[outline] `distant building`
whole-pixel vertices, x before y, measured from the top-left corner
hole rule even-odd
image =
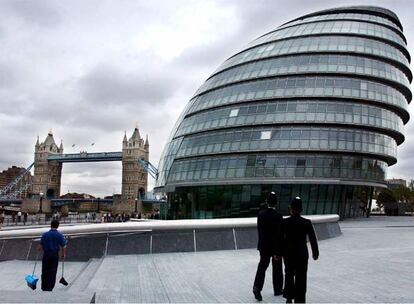
[[[403,179],[387,179],[386,182],[388,186],[389,189],[393,190],[399,188],[401,186],[407,187],[407,181]]]
[[[63,195],[59,198],[66,199],[92,199],[97,198],[89,194],[83,193],[67,193]]]
[[[99,199],[89,194],[83,193],[78,193],[74,192],[76,193],[67,193],[61,196],[60,195],[60,199],[73,199],[73,203],[69,203],[59,207],[54,210],[59,211],[65,214],[65,213],[72,212],[83,212],[96,211],[99,209],[98,206],[98,201]]]

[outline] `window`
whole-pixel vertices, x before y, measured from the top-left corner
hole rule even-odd
[[[232,109],[230,112],[229,117],[234,117],[238,116],[239,111],[238,107],[237,109]]]
[[[306,159],[297,159],[297,161],[296,166],[299,167],[305,167],[306,163]]]
[[[271,131],[263,131],[262,130],[260,139],[265,140],[267,140],[271,138]]]

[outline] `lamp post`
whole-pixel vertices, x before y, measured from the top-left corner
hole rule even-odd
[[[39,209],[39,213],[42,213],[42,208],[43,194],[44,196],[43,192],[41,192],[39,193],[40,197],[40,202]]]
[[[135,198],[135,213],[137,213],[137,208],[138,198]]]

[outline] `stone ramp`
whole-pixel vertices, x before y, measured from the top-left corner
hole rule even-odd
[[[89,285],[102,263],[103,259],[90,259],[88,262],[84,263],[83,267],[76,277],[72,280],[71,280],[69,285],[67,288],[68,291],[83,291],[87,289]]]
[[[147,302],[160,303],[171,302],[160,277],[156,271],[154,272],[155,266],[151,255],[124,255],[122,256],[107,256],[102,263],[88,287],[89,290],[100,291],[96,297],[97,303],[120,302]],[[162,254],[167,260],[169,255]]]
[[[69,286],[64,286],[58,283],[61,276],[61,262],[59,265],[56,284],[53,292],[45,292],[41,291],[41,283],[39,278],[36,291],[29,289],[24,278],[27,274],[31,274],[33,269],[34,261],[22,261],[16,260],[0,262],[0,303],[90,303],[95,301],[94,296],[94,291],[86,288],[88,283],[92,278],[100,264],[100,260],[93,259],[87,263],[79,262],[65,262],[65,272],[64,277],[69,282]],[[36,265],[35,275],[40,278],[41,274],[41,260]]]
[[[251,248],[241,250],[231,250],[157,254],[123,255],[109,255],[102,259],[93,259],[88,262],[67,262],[64,267],[67,272],[65,277],[71,284],[67,287],[58,284],[52,293],[56,298],[48,298],[49,293],[44,293],[39,290],[31,291],[26,285],[23,277],[32,271],[33,261],[15,261],[0,262],[0,302],[22,303],[27,302],[56,302],[60,303],[79,302],[84,303],[95,294],[95,302],[100,303],[151,303],[255,303],[251,290],[259,257],[258,251]],[[396,220],[388,219],[344,222],[342,237],[324,240],[319,243],[321,256],[318,261],[309,260],[307,302],[316,303],[414,303],[414,292],[412,285],[414,270],[412,260],[414,253],[414,217]],[[263,293],[263,303],[284,303],[284,298],[272,296],[271,271],[268,269]],[[35,273],[40,276],[40,267]]]
[[[34,265],[34,261],[28,261],[13,260],[9,261],[0,262],[0,289],[4,290],[23,291],[28,290],[25,279],[24,280],[25,276],[32,273]],[[65,262],[65,272],[64,276],[67,281],[71,284],[81,273],[85,263],[75,262]],[[38,261],[35,272],[35,275],[40,278],[41,274],[41,261]],[[67,287],[62,285],[57,282],[55,288],[54,290],[61,291],[67,290],[70,285]],[[62,264],[60,262],[57,275],[57,281],[61,278],[61,268]],[[40,290],[40,279],[38,283],[38,287]]]
[[[37,290],[21,290],[17,291],[5,290],[0,290],[0,303],[95,303],[94,293],[89,291],[81,292],[71,292],[73,293],[62,291],[44,292]]]
[[[107,256],[89,286],[90,290],[96,291],[96,303],[116,302],[131,303],[137,302],[202,303],[255,303],[251,289],[260,255],[256,249],[216,251],[122,256]],[[414,252],[414,227],[410,227],[414,218],[396,220],[385,219],[345,222],[342,237],[324,240],[319,243],[321,256],[318,261],[309,260],[307,302],[314,303],[414,303],[414,290],[411,288],[414,270],[412,259]],[[263,293],[263,303],[285,303],[285,298],[272,296],[271,271],[268,269]]]

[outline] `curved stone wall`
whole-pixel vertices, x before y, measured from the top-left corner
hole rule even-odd
[[[113,223],[70,226],[62,226],[59,230],[69,237],[67,253],[67,260],[88,260],[92,258],[98,258],[108,255],[137,254],[165,253],[170,252],[190,252],[220,250],[234,250],[252,248],[257,247],[257,237],[256,218],[237,219],[189,220],[165,221],[146,221],[122,223]],[[39,238],[48,228],[25,229],[5,231],[0,231],[0,260],[31,260],[39,258],[37,249]],[[309,216],[314,226],[318,239],[321,240],[338,236],[341,232],[338,222],[338,215],[326,215],[324,216]]]

